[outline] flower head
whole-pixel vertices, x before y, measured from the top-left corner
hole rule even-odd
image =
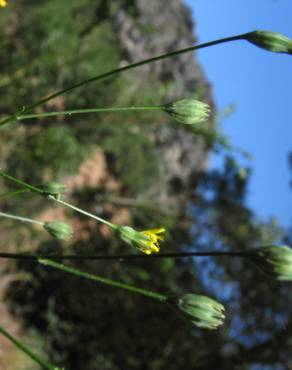
[[[45,195],[49,195],[53,196],[58,199],[62,193],[64,193],[66,190],[66,185],[53,181],[52,181],[38,187],[43,191],[44,196]]]
[[[267,31],[255,31],[244,34],[244,38],[251,43],[261,48],[272,52],[285,53],[292,54],[292,40],[284,35],[275,32]]]
[[[216,301],[206,296],[193,294],[183,294],[177,301],[177,305],[180,310],[190,319],[193,324],[201,328],[210,329],[215,329],[219,326],[222,325],[225,317],[224,312],[224,306]]]
[[[257,248],[249,253],[248,258],[258,266],[261,270],[277,279],[281,281],[292,281],[292,249],[286,246],[273,246],[265,246]]]
[[[179,122],[186,124],[195,124],[204,121],[209,117],[210,109],[209,105],[203,102],[193,99],[184,99],[169,104],[164,107],[165,112],[166,112],[176,120]]]
[[[44,223],[44,227],[47,232],[52,236],[57,239],[63,240],[67,240],[70,239],[73,233],[73,230],[71,226],[61,221],[51,221],[53,222],[48,222]]]
[[[7,1],[5,0],[0,0],[0,7],[5,7],[7,5]]]
[[[138,231],[128,226],[120,226],[118,229],[119,234],[124,241],[135,247],[142,252],[146,254],[156,253],[160,251],[159,241],[163,241],[164,239],[162,235],[158,235],[165,232],[165,228],[159,228],[142,231]]]

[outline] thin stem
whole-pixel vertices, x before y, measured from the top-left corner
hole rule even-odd
[[[113,224],[110,222],[102,218],[83,210],[69,203],[65,202],[66,201],[53,197],[55,196],[49,195],[48,198],[65,206],[74,210],[78,212],[94,219],[104,224],[105,224],[115,230],[119,229],[118,228],[117,225]]]
[[[124,289],[132,292],[138,294],[146,296],[151,298],[156,299],[162,302],[167,300],[168,297],[164,295],[130,285],[118,282],[113,280],[88,273],[53,261],[46,259],[39,259],[38,262],[44,265],[53,267],[60,270],[77,276],[95,281],[104,284],[118,288]]]
[[[234,257],[248,257],[249,252],[243,251],[234,252],[222,251],[220,252],[209,251],[205,252],[197,252],[175,253],[163,253],[147,255],[143,254],[112,255],[102,255],[90,254],[82,255],[68,254],[63,255],[51,254],[47,255],[41,254],[32,254],[10,253],[0,253],[0,258],[8,259],[31,260],[39,259],[43,259],[78,260],[121,260],[119,261],[130,260],[143,259],[145,260],[171,258],[201,257],[221,257],[225,256]]]
[[[82,114],[91,113],[112,112],[137,111],[162,110],[163,106],[143,106],[139,107],[119,107],[99,108],[95,108],[81,109],[73,110],[59,111],[42,113],[21,115],[17,117],[17,120],[22,120],[34,118],[41,118],[55,116],[63,115]]]
[[[94,219],[104,224],[105,224],[115,230],[117,230],[118,226],[102,218],[92,214],[77,207],[66,202],[51,195],[48,195],[48,198],[63,205],[72,209],[78,212]],[[10,175],[9,175],[3,171],[0,170],[0,176],[1,176],[19,185],[20,185],[25,188],[30,190],[47,196],[47,192],[46,194],[42,189],[37,188]]]
[[[25,193],[23,192],[27,192],[30,190],[26,189],[19,189],[21,190],[11,191],[10,191],[0,194],[0,198],[11,197],[21,194]]]
[[[39,221],[24,217],[13,215],[2,212],[0,212],[0,216],[11,219],[16,220],[23,222],[31,223],[36,224],[43,226],[44,224],[43,222]]]
[[[24,107],[16,113],[5,119],[0,122],[0,126],[1,126],[15,119],[16,121],[18,116],[23,115],[30,111],[32,109],[43,104],[48,101],[58,96],[90,83],[103,79],[112,75],[121,73],[127,70],[139,67],[140,66],[175,56],[192,51],[216,45],[223,43],[244,39],[245,34],[244,34],[234,36],[220,39],[205,43],[182,49],[171,52],[147,59],[115,69],[82,81],[72,85],[72,86],[62,89],[34,103],[27,107]]]
[[[9,333],[0,325],[0,333],[3,335],[9,340],[19,349],[23,352],[35,362],[40,365],[43,369],[52,370],[60,370],[60,369],[53,365],[40,358],[39,356],[34,353],[25,345]]]
[[[44,193],[43,190],[33,186],[14,177],[1,170],[0,171],[0,176],[14,182],[15,183],[31,191],[43,194]]]

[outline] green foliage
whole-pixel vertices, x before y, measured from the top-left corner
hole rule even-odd
[[[109,164],[113,172],[122,182],[126,194],[134,195],[144,191],[159,181],[159,166],[155,151],[155,147],[147,137],[142,134],[140,130],[120,122],[121,123],[104,126],[100,131],[101,145],[106,153]]]
[[[20,3],[11,12],[8,16],[0,18],[0,28],[4,30],[3,36],[0,41],[0,47],[3,52],[1,56],[2,69],[9,75],[21,74],[21,78],[6,86],[6,94],[0,103],[5,112],[9,106],[12,111],[17,107],[31,103],[52,91],[69,84],[92,76],[112,68],[118,63],[118,49],[114,39],[113,31],[109,24],[98,17],[102,1],[96,1],[93,7],[91,1],[73,1],[67,2],[55,0],[51,1]],[[104,88],[108,83],[103,83],[98,86],[89,86],[75,91],[65,97],[68,105],[78,102],[78,106],[82,107],[84,103],[97,105],[103,102]],[[114,92],[115,84],[110,84],[109,90]],[[17,37],[21,33],[21,45],[17,41]],[[13,18],[19,14],[19,19],[11,23]]]
[[[44,175],[48,178],[56,178],[61,173],[72,173],[77,167],[84,155],[84,149],[78,142],[68,127],[61,125],[46,128],[29,138],[27,142],[22,141],[20,145],[11,150],[7,165],[11,172],[20,178],[24,179],[31,183],[39,184],[44,181]]]

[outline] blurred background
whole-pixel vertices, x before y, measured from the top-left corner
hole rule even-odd
[[[33,119],[1,128],[0,145],[0,167],[16,177],[35,185],[54,180],[67,185],[66,199],[76,205],[118,224],[127,224],[141,230],[163,225],[168,230],[162,252],[250,249],[262,244],[291,243],[288,158],[290,149],[289,112],[289,56],[277,55],[239,42],[219,46],[155,63],[72,91],[37,108],[37,112],[98,107],[163,104],[182,98],[196,98],[211,104],[213,111],[210,121],[200,126],[184,127],[158,112],[112,113]],[[226,323],[218,330],[209,332],[189,327],[173,312],[153,301],[48,269],[31,262],[0,261],[0,310],[1,324],[53,363],[71,370],[162,369],[180,369],[188,366],[194,369],[292,369],[291,285],[277,283],[240,258],[197,258],[126,261],[83,261],[71,263],[75,267],[158,292],[176,294],[191,292],[210,296],[225,304],[227,311]],[[0,11],[1,49],[0,67],[1,118],[62,88],[125,64],[188,46],[199,40],[203,42],[260,28],[276,31],[292,36],[288,1],[239,1],[232,5],[228,1],[134,0],[73,0],[11,1]],[[115,237],[108,228],[26,192],[18,197],[0,197],[1,211],[44,221],[63,220],[74,226],[74,238],[68,242],[53,241],[41,228],[1,218],[1,252],[73,253],[83,254],[94,253],[107,254],[132,253],[131,248]],[[5,340],[0,337],[0,370],[38,370],[34,365]],[[0,180],[1,194],[14,189],[10,182]]]
[[[215,48],[199,51],[197,56],[202,65],[213,87],[212,93],[219,111],[224,111],[228,106],[233,108],[233,113],[222,123],[221,127],[231,140],[233,145],[244,147],[252,156],[252,172],[248,188],[247,204],[252,207],[261,218],[267,219],[274,216],[280,221],[282,225],[289,226],[291,222],[291,211],[292,207],[290,185],[291,172],[287,155],[291,150],[291,135],[290,86],[292,82],[291,67],[291,59],[289,55],[267,54],[243,42],[239,42]],[[200,42],[225,35],[234,35],[252,30],[272,30],[290,36],[292,32],[292,26],[290,19],[292,4],[290,0],[252,0],[232,2],[226,0],[218,1],[188,0],[187,3],[191,8],[194,18],[197,22],[196,34]],[[213,156],[211,164],[215,166],[220,165],[220,159]]]

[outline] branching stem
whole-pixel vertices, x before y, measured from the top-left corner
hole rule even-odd
[[[151,63],[168,58],[180,55],[189,52],[224,43],[239,40],[244,40],[245,34],[239,35],[223,38],[193,46],[157,56],[124,66],[104,73],[82,81],[60,90],[26,107],[22,107],[18,112],[6,118],[0,122],[0,126],[15,120],[20,116],[22,116],[29,112],[34,108],[39,106],[55,98],[56,97],[73,90],[84,85],[95,82],[110,76],[124,72],[128,70],[132,69]]]
[[[95,275],[61,264],[51,260],[45,259],[38,259],[39,263],[43,264],[68,273],[77,276],[98,282],[103,284],[122,289],[127,290],[131,292],[149,297],[158,300],[162,302],[166,301],[168,297],[164,295],[154,292],[123,283],[119,282],[106,278]]]
[[[29,357],[36,363],[40,365],[42,369],[51,370],[62,370],[57,367],[49,363],[42,359],[37,355],[33,352],[25,345],[4,329],[4,328],[1,324],[0,327],[0,333],[13,343],[16,347],[26,354]]]
[[[17,117],[17,120],[24,120],[34,118],[42,118],[62,115],[85,114],[89,113],[116,112],[139,111],[145,111],[162,110],[164,106],[142,106],[140,107],[118,107],[98,108],[78,109],[74,110],[58,111],[41,113],[21,115]]]
[[[206,252],[196,252],[174,253],[163,253],[146,255],[144,254],[137,254],[115,255],[107,255],[85,254],[81,255],[71,254],[41,254],[7,253],[0,253],[0,258],[10,259],[29,260],[41,259],[60,260],[119,260],[119,261],[140,259],[149,260],[157,259],[174,258],[206,257],[210,256],[211,257],[248,257],[249,252],[245,252],[241,251],[237,252],[220,251],[208,251]]]

